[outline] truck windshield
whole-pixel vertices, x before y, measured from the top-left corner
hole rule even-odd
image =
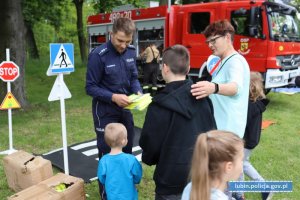
[[[297,14],[296,10],[292,7],[288,6],[283,6],[276,4],[272,5],[266,5],[270,30],[270,38],[276,41],[289,42],[300,42],[300,27],[299,29],[300,22],[298,18],[297,19]]]

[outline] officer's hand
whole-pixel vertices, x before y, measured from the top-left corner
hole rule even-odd
[[[131,103],[129,99],[126,95],[122,94],[113,94],[112,97],[112,101],[117,104],[117,105],[121,107],[125,107],[129,105]]]

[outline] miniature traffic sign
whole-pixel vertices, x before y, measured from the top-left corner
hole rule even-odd
[[[51,72],[53,73],[57,73],[74,72],[74,49],[73,44],[69,43],[67,44],[50,44],[50,60]]]
[[[50,93],[49,98],[48,96],[48,101],[56,101],[61,99],[59,98],[66,99],[71,98],[72,95],[71,94],[69,90],[63,80],[58,77],[57,77]]]
[[[50,64],[46,72],[47,77],[48,76],[57,76],[57,73],[52,73],[52,67]],[[67,75],[71,73],[72,72],[66,72],[62,74]]]
[[[63,80],[63,73],[58,73],[55,82],[48,98],[49,101],[54,101],[59,100],[60,102],[61,114],[62,134],[63,148],[64,168],[65,174],[69,175],[69,168],[67,142],[67,133],[66,126],[65,107],[65,99],[70,98],[71,98],[71,94]]]
[[[20,103],[19,103],[11,92],[8,92],[1,105],[0,106],[0,110],[4,110],[16,108],[21,108]]]
[[[9,149],[5,151],[0,152],[0,155],[5,154],[10,154],[15,152],[16,151],[13,147],[13,141],[12,120],[12,108],[19,108],[21,107],[17,100],[14,97],[11,92],[11,82],[15,80],[19,77],[19,68],[15,63],[10,61],[10,54],[9,49],[6,49],[6,61],[2,62],[0,65],[0,77],[3,81],[7,82],[7,94],[4,100],[0,106],[0,109],[7,109],[8,111],[8,120],[9,140]]]
[[[47,101],[53,101],[60,100],[61,113],[62,133],[64,160],[64,168],[65,174],[69,174],[68,154],[67,145],[67,133],[66,129],[65,108],[65,103],[64,99],[71,98],[71,94],[63,80],[64,73],[69,73],[74,71],[74,49],[73,44],[69,43],[70,44],[50,44],[50,65],[48,69],[46,75],[51,76],[57,73],[57,77],[54,84]]]
[[[19,68],[14,62],[10,61],[3,61],[0,65],[0,77],[3,81],[8,82],[12,82],[18,78],[19,76]]]

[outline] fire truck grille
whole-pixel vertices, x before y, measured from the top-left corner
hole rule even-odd
[[[281,61],[280,62],[282,67],[282,69],[286,70],[293,69],[300,67],[300,55],[298,54],[299,55],[295,55],[281,56],[277,56],[277,59]]]

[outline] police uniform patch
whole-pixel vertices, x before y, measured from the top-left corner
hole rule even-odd
[[[110,50],[108,49],[106,44],[104,44],[100,46],[99,49],[96,50],[100,53],[97,53],[101,56],[105,54]]]
[[[127,63],[134,62],[134,59],[133,58],[130,58],[126,59],[126,61]]]
[[[99,53],[100,55],[108,49],[106,48],[104,49],[102,49]]]
[[[127,47],[135,50],[136,49],[135,46],[131,45],[127,45],[129,46]]]

